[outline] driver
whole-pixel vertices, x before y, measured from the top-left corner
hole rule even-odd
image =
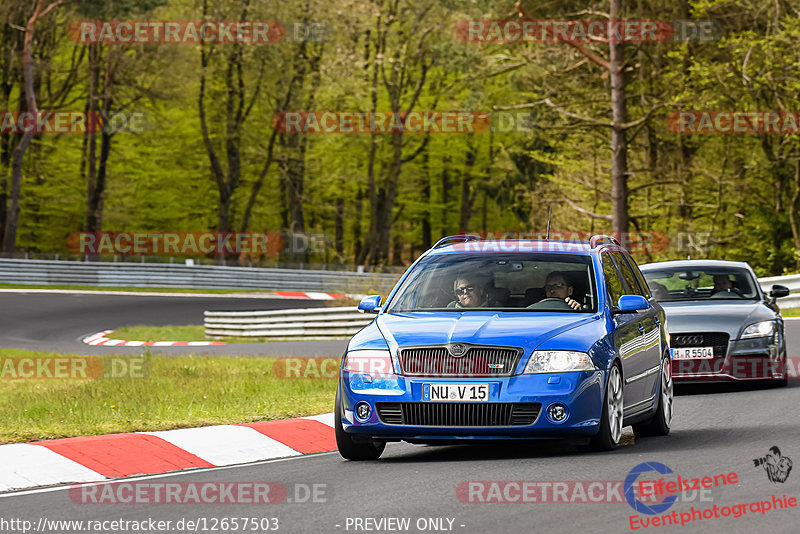
[[[581,304],[574,299],[570,298],[574,291],[573,285],[567,281],[567,278],[561,273],[557,271],[553,271],[547,276],[544,287],[546,298],[555,298],[564,300],[569,306],[575,310],[581,310]]]
[[[485,285],[477,276],[471,275],[461,275],[455,279],[453,288],[457,300],[450,303],[447,308],[473,308],[485,306],[487,302]]]
[[[728,292],[733,288],[733,284],[727,275],[713,275],[714,285],[712,293],[723,292]]]

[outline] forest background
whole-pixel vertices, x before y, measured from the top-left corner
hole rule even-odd
[[[442,236],[458,233],[544,232],[550,210],[552,231],[585,233],[639,232],[661,246],[633,247],[638,262],[702,257],[749,261],[761,276],[800,271],[800,137],[796,134],[680,134],[670,129],[670,117],[680,110],[797,111],[800,84],[800,0],[501,1],[471,0],[130,0],[100,1],[4,0],[0,6],[0,112],[31,110],[31,91],[38,110],[72,110],[100,114],[107,126],[103,131],[29,136],[4,129],[0,135],[0,232],[5,256],[67,254],[67,239],[72,232],[281,232],[289,243],[298,235],[314,246],[256,258],[227,258],[228,264],[335,264],[381,266],[407,265]],[[714,22],[714,38],[677,38],[656,42],[479,42],[464,40],[463,21],[519,19],[520,15],[537,20],[641,20]],[[300,110],[368,111],[477,111],[495,117],[496,127],[482,132],[455,134],[283,132],[276,124],[276,113]],[[85,43],[75,39],[69,28],[84,21],[280,21],[286,34],[272,43]],[[29,91],[25,90],[25,37],[30,34]]]

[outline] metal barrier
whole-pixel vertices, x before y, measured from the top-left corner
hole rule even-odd
[[[294,337],[335,338],[352,336],[373,320],[375,316],[359,313],[353,306],[347,307],[323,308],[308,308],[288,310],[258,311],[206,311],[204,319],[205,332],[208,337],[224,337],[228,336],[247,337],[279,338]]]
[[[783,276],[759,278],[758,281],[762,288],[767,294],[770,290],[772,285],[775,284],[786,286],[793,292],[800,292],[800,275],[789,275],[787,276]]]
[[[64,261],[0,259],[0,283],[34,285],[81,285],[105,287],[154,287],[274,290],[388,294],[400,275],[388,273],[364,273],[341,271],[321,271],[200,265],[93,262],[68,262]]]
[[[352,336],[369,323],[374,316],[359,313],[354,307],[238,312],[205,311],[206,335],[212,337],[232,336],[273,338],[278,337],[297,337],[338,338]],[[758,280],[765,292],[769,292],[773,284],[780,284],[800,291],[800,275],[764,278]],[[780,307],[785,309],[800,307],[800,292],[778,300]]]
[[[777,300],[779,307],[783,309],[800,308],[800,275],[787,275],[789,276],[767,277],[757,279],[763,290],[768,295],[773,284],[782,285],[790,289],[792,293],[788,296]]]

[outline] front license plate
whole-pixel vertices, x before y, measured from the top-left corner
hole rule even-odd
[[[423,383],[423,401],[456,402],[484,402],[488,401],[489,395],[489,384],[447,384]]]
[[[672,349],[674,359],[705,359],[714,357],[713,351],[713,347],[694,347],[690,348],[676,348]]]

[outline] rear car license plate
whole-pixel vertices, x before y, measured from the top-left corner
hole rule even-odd
[[[714,357],[713,347],[691,347],[689,348],[676,348],[672,349],[674,359],[705,359]]]
[[[483,384],[423,383],[422,401],[457,402],[487,402],[489,397],[489,384]]]

